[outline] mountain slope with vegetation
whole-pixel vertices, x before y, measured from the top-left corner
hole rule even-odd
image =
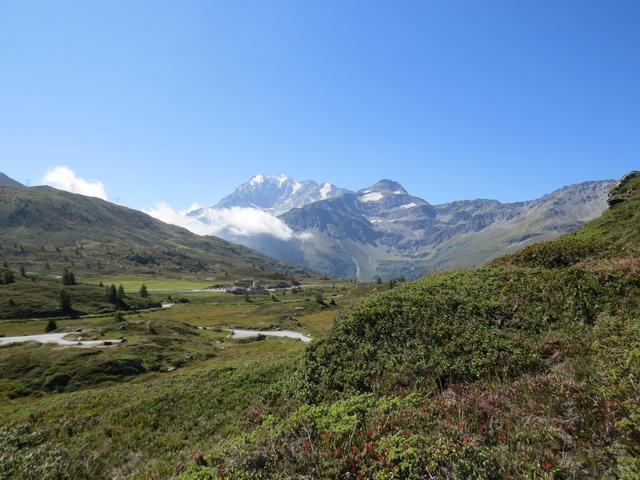
[[[153,300],[147,296],[128,294],[121,292],[121,298],[117,298],[117,287],[109,285],[101,286],[93,284],[83,284],[75,281],[66,283],[59,279],[44,277],[14,270],[9,267],[0,267],[0,320],[11,319],[23,319],[51,317],[74,317],[87,314],[112,313],[118,310],[136,310],[162,306],[159,302]],[[60,272],[64,275],[68,272]]]
[[[24,185],[11,178],[5,174],[1,172],[0,173],[0,187],[5,187],[24,188]]]
[[[59,273],[65,268],[73,269],[77,273],[98,276],[113,274],[141,274],[173,276],[199,275],[212,279],[229,279],[246,277],[277,278],[304,271],[285,262],[278,261],[242,246],[230,243],[216,237],[200,237],[184,229],[163,223],[144,213],[94,198],[45,187],[17,188],[0,186],[0,259],[14,265],[23,265],[28,271],[46,275]]]
[[[296,373],[262,408],[262,420],[253,433],[216,449],[204,463],[183,474],[184,479],[225,478],[365,478],[388,479],[447,478],[638,478],[640,474],[640,202],[640,173],[632,172],[614,187],[609,196],[610,210],[576,232],[542,244],[533,245],[482,268],[435,274],[374,296],[337,323],[328,337],[310,344]]]

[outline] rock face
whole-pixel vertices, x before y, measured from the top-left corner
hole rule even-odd
[[[527,202],[507,203],[485,199],[455,202],[433,206],[421,198],[410,195],[399,183],[384,180],[357,192],[343,193],[340,197],[312,203],[287,212],[279,217],[295,232],[308,234],[304,242],[290,242],[289,250],[267,251],[271,255],[280,256],[320,270],[332,275],[367,279],[400,276],[417,277],[435,270],[479,265],[497,256],[519,248],[531,242],[549,239],[576,228],[601,214],[607,206],[607,193],[613,182],[609,181],[587,182],[562,188],[541,198]]]
[[[635,196],[637,196],[640,191],[640,171],[632,171],[624,176],[610,188],[608,196],[608,202],[609,206],[613,206]]]

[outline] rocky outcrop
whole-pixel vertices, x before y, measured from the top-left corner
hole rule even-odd
[[[640,171],[631,171],[625,175],[617,182],[613,185],[609,191],[608,198],[608,203],[610,207],[622,202],[632,197],[640,195]]]

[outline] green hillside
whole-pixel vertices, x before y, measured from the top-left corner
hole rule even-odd
[[[11,178],[5,174],[1,172],[0,173],[0,187],[5,187],[24,188],[24,185]]]
[[[227,242],[215,237],[201,237],[181,228],[163,223],[141,212],[113,204],[102,200],[45,187],[22,188],[0,187],[0,259],[14,265],[23,265],[27,271],[47,275],[57,274],[65,268],[71,268],[79,275],[101,277],[115,275],[134,274],[173,277],[189,277],[198,276],[211,280],[227,280],[237,278],[276,278],[304,271],[287,263],[277,261],[247,248]]]
[[[61,279],[42,277],[25,273],[24,276],[10,268],[0,267],[0,320],[9,319],[24,319],[50,317],[61,317],[78,316],[87,314],[110,313],[120,310],[136,310],[160,306],[159,302],[149,297],[142,298],[136,293],[130,292],[119,302],[110,301],[104,287],[96,285],[78,283],[73,285],[63,285]],[[61,295],[63,290],[69,299],[70,307],[69,311],[64,311],[61,306]],[[8,272],[14,280],[10,284],[3,279]]]
[[[626,176],[612,193],[610,210],[575,233],[544,244],[534,245],[483,268],[436,274],[371,297],[335,326],[329,336],[308,346],[301,364],[264,419],[251,435],[211,452],[209,467],[195,467],[182,478],[223,478],[221,467],[232,478],[368,478],[385,479],[442,478],[640,478],[640,469],[640,225],[640,173]]]

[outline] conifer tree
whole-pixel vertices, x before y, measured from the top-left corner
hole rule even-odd
[[[15,282],[15,278],[13,272],[10,270],[5,270],[4,274],[3,275],[3,283],[6,285],[10,284]]]
[[[69,268],[65,268],[62,278],[62,282],[64,286],[75,285],[76,283],[75,276],[72,272],[67,269]]]
[[[70,314],[72,311],[72,305],[71,298],[68,292],[64,289],[60,291],[60,310],[65,314]]]
[[[121,283],[119,286],[117,290],[116,297],[116,303],[119,308],[124,308],[126,307],[125,298],[125,292],[123,287]]]
[[[114,284],[111,284],[111,285],[105,288],[105,295],[108,301],[114,304],[116,304],[117,300],[117,292],[116,288]]]

